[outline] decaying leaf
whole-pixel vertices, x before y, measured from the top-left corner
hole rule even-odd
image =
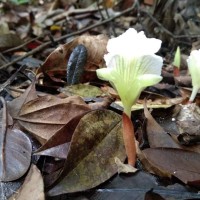
[[[14,47],[18,46],[22,44],[23,44],[23,40],[19,39],[21,38],[19,37],[15,34],[9,33],[5,34],[0,34],[0,49],[1,51]]]
[[[21,126],[32,134],[43,144],[55,134],[59,130],[69,122],[73,118],[77,116],[90,110],[90,109],[80,97],[74,96],[63,99],[50,95],[45,95],[47,96],[40,97],[32,101],[30,101],[21,108],[20,113],[18,117],[18,120]]]
[[[178,144],[173,140],[155,120],[148,110],[145,102],[144,107],[144,112],[145,116],[147,119],[147,128],[146,126],[147,135],[150,147],[163,147],[176,148],[180,148]]]
[[[176,122],[179,129],[180,133],[187,133],[193,135],[200,135],[200,109],[194,102],[193,104],[181,105],[181,109],[176,118]]]
[[[188,184],[191,182],[198,181],[199,183],[200,177],[200,154],[195,152],[188,151],[179,149],[167,148],[150,148],[142,151],[145,155],[148,161],[152,163],[152,165],[158,168],[162,171],[164,171],[171,176],[175,176],[176,177],[186,184]]]
[[[87,50],[84,45],[77,45],[79,46],[75,47],[70,56],[69,59],[67,66],[67,81],[68,85],[72,85],[77,84],[80,82],[80,79],[84,71],[84,67],[86,63],[87,59]]]
[[[65,166],[62,175],[61,173],[62,180],[47,193],[51,196],[66,193],[68,193],[86,190],[94,187],[105,181],[117,172],[117,166],[114,159],[116,157],[123,161],[126,156],[123,141],[121,123],[121,119],[120,115],[108,110],[95,110],[97,111],[92,111],[84,116],[80,121],[74,132]]]
[[[31,160],[32,146],[30,141],[28,137],[21,131],[16,129],[12,129],[8,128],[7,119],[8,121],[7,117],[8,113],[7,112],[5,100],[4,101],[2,97],[1,99],[3,106],[2,117],[2,121],[0,129],[0,181],[12,181],[17,179],[24,175],[28,169]]]
[[[131,165],[122,163],[120,159],[116,157],[115,158],[115,162],[118,168],[118,174],[121,173],[134,173],[139,169],[137,169],[132,166]]]
[[[87,84],[88,85],[84,84],[77,84],[75,85],[67,86],[63,88],[60,89],[60,92],[62,92],[68,96],[77,95],[81,96],[82,97],[92,97],[101,96],[103,93],[101,89],[95,86]]]
[[[19,190],[11,197],[10,196],[9,200],[28,200],[26,199],[33,200],[45,200],[44,189],[44,185],[41,173],[40,172],[35,165],[32,165],[26,178],[23,184]]]

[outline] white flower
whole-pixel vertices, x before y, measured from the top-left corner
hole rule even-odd
[[[187,60],[189,71],[191,75],[192,80],[192,84],[193,88],[191,96],[189,101],[192,102],[193,102],[197,94],[199,89],[200,89],[200,50],[193,50],[190,54],[189,58]]]
[[[131,108],[136,101],[142,91],[148,86],[154,85],[162,80],[162,78],[160,75],[163,61],[161,57],[154,54],[159,50],[161,45],[161,41],[157,39],[153,38],[146,38],[143,31],[138,33],[134,28],[130,28],[123,34],[116,38],[109,39],[107,46],[108,54],[105,55],[104,58],[106,62],[107,68],[98,69],[97,72],[98,77],[103,80],[109,81],[117,91],[119,95],[124,106],[124,112],[130,116]]]

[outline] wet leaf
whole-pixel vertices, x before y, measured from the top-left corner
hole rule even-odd
[[[153,190],[148,191],[145,195],[145,196],[144,200],[165,200],[162,196],[157,193],[153,192]]]
[[[80,97],[76,96],[70,97],[63,99],[49,95],[45,95],[47,96],[40,97],[23,105],[19,115],[18,120],[21,126],[35,136],[39,140],[42,145],[49,139],[58,131],[64,126],[73,118],[77,116],[90,110],[90,109]]]
[[[63,88],[60,89],[60,91],[69,96],[76,95],[83,97],[94,97],[101,96],[103,93],[101,89],[95,86],[87,84],[88,85],[82,84],[77,84],[75,85],[67,86]]]
[[[51,196],[60,194],[81,191],[92,188],[107,180],[117,172],[117,166],[114,159],[116,157],[123,161],[126,156],[123,141],[121,123],[121,117],[117,114],[111,111],[105,110],[95,110],[97,111],[92,111],[84,116],[80,121],[74,133],[71,143],[70,148],[63,172],[61,176],[62,180],[54,187],[47,193]]]
[[[35,165],[32,165],[27,176],[26,177],[24,182],[20,189],[11,197],[10,196],[9,200],[25,200],[29,199],[30,200],[45,200],[44,189],[44,185],[41,173],[40,172]]]
[[[176,148],[180,148],[178,144],[175,142],[174,141],[161,126],[157,123],[148,110],[146,104],[144,104],[144,112],[145,116],[147,119],[147,125],[146,129],[149,143],[150,147],[167,147]]]
[[[195,152],[188,151],[179,149],[165,148],[150,148],[142,151],[145,155],[146,157],[151,163],[162,171],[164,171],[172,176],[176,177],[186,184],[189,184],[189,182],[198,181],[200,180],[200,154]]]
[[[15,129],[11,130],[8,126],[7,121],[7,114],[8,116],[5,100],[4,101],[1,97],[2,104],[3,102],[2,121],[2,125],[0,128],[0,180],[3,181],[12,181],[17,179],[24,175],[28,169],[31,159],[32,147],[31,143],[29,139],[22,131]]]
[[[77,84],[80,82],[80,79],[84,71],[84,67],[86,63],[87,59],[87,50],[84,45],[79,45],[75,47],[70,56],[69,59],[67,66],[67,81],[68,85],[72,85]]]
[[[147,173],[143,171],[139,171],[134,174],[129,174],[128,176],[125,174],[121,174],[116,176],[112,179],[104,184],[103,184],[90,192],[85,193],[85,198],[92,200],[105,200],[109,199],[120,200],[134,199],[139,200],[143,200],[145,197],[146,193],[153,189],[153,193],[154,192],[160,195],[168,200],[174,200],[193,199],[197,199],[199,198],[199,194],[194,192],[190,192],[189,189],[186,188],[178,183],[170,185],[166,187],[160,185],[160,182],[158,182],[158,178]],[[81,198],[84,199],[84,197]]]

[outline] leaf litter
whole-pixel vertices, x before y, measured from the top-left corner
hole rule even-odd
[[[185,63],[191,47],[198,49],[199,43],[198,36],[200,32],[197,22],[193,20],[200,12],[199,3],[194,1],[172,1],[168,2],[160,1],[145,1],[135,9],[130,0],[119,2],[104,1],[98,5],[92,1],[78,5],[76,1],[60,1],[59,8],[57,3],[45,2],[43,7],[36,2],[34,10],[35,16],[28,12],[26,6],[32,10],[32,4],[27,2],[15,1],[19,6],[14,6],[9,3],[0,3],[5,15],[1,15],[3,23],[0,27],[3,54],[0,58],[0,66],[5,70],[0,70],[1,82],[1,96],[9,100],[1,110],[1,137],[0,142],[2,159],[1,166],[1,181],[8,181],[15,180],[13,186],[8,182],[1,182],[1,188],[3,192],[0,197],[4,199],[12,194],[5,192],[9,189],[17,190],[25,177],[25,183],[18,192],[18,196],[15,195],[9,199],[22,199],[29,195],[28,191],[33,190],[35,195],[41,195],[38,199],[44,199],[43,186],[51,185],[44,193],[52,195],[63,194],[91,189],[92,193],[88,192],[81,195],[93,199],[119,199],[124,197],[129,198],[157,199],[170,198],[182,199],[180,192],[186,199],[199,197],[196,191],[200,188],[199,173],[199,155],[200,151],[198,138],[199,132],[199,96],[195,98],[196,107],[188,110],[186,103],[191,93],[191,79]],[[153,176],[142,171],[131,174],[112,177],[119,171],[128,171],[125,159],[125,155],[121,133],[121,119],[122,109],[120,99],[116,92],[108,83],[99,81],[96,76],[96,69],[105,67],[103,56],[106,55],[107,35],[119,35],[130,26],[140,30],[144,28],[154,37],[162,39],[164,45],[160,52],[165,62],[162,72],[164,78],[162,83],[147,89],[132,109],[132,120],[138,130],[141,130],[140,137],[147,135],[146,147],[141,143],[136,145],[138,158],[136,167],[151,173],[164,180],[168,177],[168,186],[159,187]],[[24,75],[18,74],[13,84],[22,85],[28,79],[29,88],[17,89],[18,94],[23,93],[21,96],[11,101],[14,87],[2,84],[21,65],[25,65],[28,70],[24,70]],[[40,147],[34,152],[34,156],[40,156],[37,166],[42,173],[42,177],[37,168],[31,164],[32,145],[26,135],[30,134],[39,141]],[[181,49],[180,77],[173,77],[173,56],[178,45]],[[30,55],[36,56],[37,63],[45,62],[40,66],[32,68]],[[180,103],[182,107],[182,111],[173,113],[169,112]],[[97,27],[87,28],[91,23],[99,23],[99,19],[104,20]],[[36,35],[42,34],[36,39],[30,40],[30,32]],[[122,9],[127,9],[127,14],[135,10],[131,15],[124,15]],[[187,112],[191,113],[184,120],[182,115]],[[143,106],[144,102],[143,97],[147,98],[147,106]],[[41,78],[31,79],[36,73]],[[26,152],[25,161],[20,156]],[[6,59],[12,54],[11,63]],[[140,11],[140,20],[135,14]],[[153,108],[151,114],[146,108]],[[115,163],[116,156],[121,162]],[[112,189],[112,193],[108,193],[106,189]],[[75,77],[71,76],[70,66]],[[67,25],[62,24],[65,17]],[[119,12],[123,15],[115,18]],[[45,33],[47,27],[50,34]],[[66,92],[63,96],[59,91]],[[42,50],[41,55],[35,55]],[[193,142],[187,143],[190,138]],[[21,4],[27,4],[24,8]],[[24,40],[29,42],[23,44]],[[58,47],[59,42],[63,43]],[[106,180],[110,181],[103,184]]]

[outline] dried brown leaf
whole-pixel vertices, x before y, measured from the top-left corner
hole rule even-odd
[[[145,102],[144,107],[144,112],[145,116],[147,119],[147,129],[146,127],[148,139],[150,147],[167,147],[176,148],[180,148],[178,144],[173,140],[155,120],[148,110],[146,104]]]
[[[188,151],[179,149],[167,148],[150,148],[142,151],[145,155],[146,157],[152,164],[154,166],[162,171],[165,171],[166,173],[176,177],[186,184],[189,184],[189,182],[199,181],[200,179],[200,154],[195,152]]]
[[[35,136],[42,144],[46,143],[49,139],[61,129],[71,120],[75,117],[85,113],[90,110],[90,109],[80,97],[76,96],[70,97],[63,99],[49,95],[45,95],[47,96],[40,97],[23,105],[18,118],[18,121],[21,126]]]
[[[44,189],[44,185],[41,173],[40,172],[35,165],[32,165],[27,176],[26,177],[24,182],[20,189],[11,197],[10,196],[9,200],[25,200],[29,199],[30,200],[45,200]]]

